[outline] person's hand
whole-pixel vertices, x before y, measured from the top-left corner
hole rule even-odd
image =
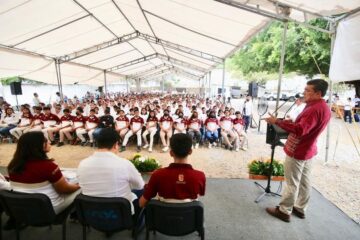
[[[266,122],[270,124],[275,124],[277,120],[277,118],[271,114],[269,113],[268,113],[270,117],[266,118],[265,119]]]

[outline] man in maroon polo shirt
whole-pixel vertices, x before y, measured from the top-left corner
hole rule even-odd
[[[188,162],[188,157],[192,152],[191,148],[192,146],[192,139],[187,134],[179,133],[172,136],[170,140],[170,154],[174,161],[168,167],[160,169],[154,172],[151,177],[148,184],[145,187],[144,193],[140,200],[140,206],[144,207],[148,201],[158,195],[159,200],[176,203],[193,201],[197,199],[199,195],[203,196],[205,193],[206,178],[203,172],[193,169],[191,165]]]
[[[318,137],[330,121],[331,113],[329,108],[324,100],[321,98],[325,96],[328,87],[328,83],[321,79],[316,79],[307,82],[304,93],[304,98],[306,106],[301,114],[296,118],[295,122],[288,120],[281,120],[271,116],[265,120],[271,124],[275,124],[289,133],[284,149],[286,156],[284,167],[285,171],[286,186],[283,193],[281,202],[278,207],[265,209],[269,214],[286,222],[290,222],[290,217],[291,213],[302,219],[305,218],[305,213],[310,196],[311,185],[310,178],[312,159],[317,153],[317,148],[316,143]]]

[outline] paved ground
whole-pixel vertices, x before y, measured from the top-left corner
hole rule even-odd
[[[360,226],[353,221],[345,214],[330,202],[323,197],[318,191],[313,190],[307,217],[304,221],[293,216],[290,223],[285,223],[268,215],[265,211],[265,207],[277,205],[279,199],[276,197],[266,197],[258,204],[254,203],[254,199],[262,192],[250,180],[230,179],[208,179],[206,196],[202,198],[205,208],[206,239],[220,240],[237,240],[242,239],[247,240],[278,239],[301,240],[352,240],[359,239],[360,233]],[[55,226],[51,229],[47,228],[33,228],[29,227],[21,232],[22,239],[31,240],[51,240],[61,239],[61,226]],[[80,224],[68,223],[67,239],[82,239],[82,234]],[[191,234],[185,237],[177,238],[171,238],[158,234],[155,236],[151,236],[151,239],[199,239],[195,234]],[[88,234],[88,240],[106,239],[103,234],[92,229]],[[130,232],[124,232],[113,235],[110,239],[130,239]],[[12,231],[3,232],[3,238],[8,240],[15,239],[15,233]],[[137,239],[145,239],[144,232]],[[278,184],[274,183],[273,188]]]

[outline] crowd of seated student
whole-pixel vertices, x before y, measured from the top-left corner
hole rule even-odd
[[[205,99],[192,95],[176,95],[136,94],[122,95],[118,94],[99,98],[89,95],[81,100],[77,99],[64,102],[59,101],[47,106],[40,104],[31,108],[27,104],[21,107],[21,115],[14,113],[12,108],[6,105],[0,121],[0,136],[5,137],[13,136],[17,139],[24,133],[31,131],[42,131],[51,144],[60,147],[67,141],[72,144],[90,145],[94,146],[94,140],[101,128],[115,128],[120,137],[121,145],[120,151],[125,151],[129,141],[132,136],[136,137],[138,151],[144,148],[152,152],[155,134],[159,136],[163,147],[161,151],[165,152],[169,150],[170,139],[173,134],[180,133],[187,133],[192,137],[195,149],[207,140],[209,148],[215,147],[221,138],[227,149],[236,150],[242,149],[246,150],[244,143],[247,137],[245,129],[246,123],[242,118],[241,112],[237,111],[228,104],[217,100]]]
[[[187,158],[192,152],[192,139],[187,134],[179,133],[174,135],[170,140],[170,155],[175,161],[167,167],[154,172],[146,186],[140,174],[131,162],[118,156],[119,140],[119,135],[112,127],[100,130],[96,139],[98,149],[90,156],[80,162],[77,171],[78,184],[69,183],[63,176],[61,171],[54,159],[49,159],[47,154],[51,149],[50,143],[40,131],[28,132],[22,135],[19,140],[13,158],[7,168],[9,175],[10,184],[1,177],[0,182],[0,187],[6,190],[11,189],[15,191],[29,193],[41,193],[48,196],[56,213],[60,213],[68,208],[80,192],[85,195],[96,197],[123,197],[130,202],[133,216],[136,220],[140,212],[141,208],[145,207],[147,202],[153,198],[168,202],[183,202],[194,201],[205,194],[206,179],[203,172],[193,169]]]

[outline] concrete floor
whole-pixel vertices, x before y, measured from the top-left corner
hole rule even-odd
[[[266,197],[258,204],[254,203],[254,200],[262,191],[254,185],[253,181],[237,179],[208,179],[207,183],[206,196],[201,199],[205,206],[205,213],[206,239],[223,240],[227,239],[232,240],[244,239],[249,240],[253,239],[260,240],[264,239],[315,240],[353,240],[360,239],[360,226],[315,190],[312,191],[311,200],[306,219],[304,220],[292,217],[291,223],[286,223],[272,217],[265,212],[265,208],[274,206],[279,202],[279,198],[270,196]],[[21,232],[21,239],[32,240],[50,240],[61,239],[61,226],[53,226],[52,230],[48,228],[34,228],[30,227],[25,229]],[[82,239],[82,230],[80,225],[75,223],[69,223],[67,230],[67,239]],[[149,238],[158,240],[167,239],[200,239],[195,233],[184,237],[174,238],[158,234]],[[105,235],[92,229],[87,235],[89,240],[106,239]],[[131,239],[130,232],[125,231],[114,235],[108,239]],[[15,238],[15,233],[12,231],[3,231],[3,239],[10,240]],[[143,231],[137,239],[145,239],[145,235]],[[277,183],[273,183],[273,190],[277,189]],[[6,219],[3,215],[3,221]]]

